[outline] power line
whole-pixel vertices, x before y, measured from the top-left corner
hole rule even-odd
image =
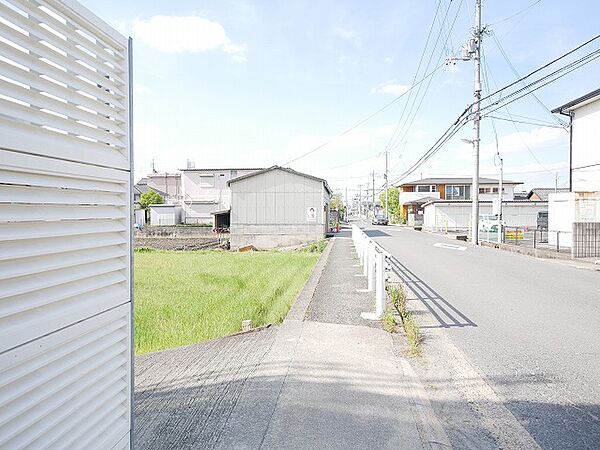
[[[528,6],[505,18],[492,23],[491,25],[495,25],[509,20],[527,11],[542,1],[543,0],[536,0]]]
[[[513,118],[498,117],[493,115],[487,114],[481,118],[489,118],[504,121],[515,123],[525,124],[530,125],[541,127],[553,128],[558,129],[565,129],[563,126],[552,124],[536,122],[517,120]],[[510,115],[512,113],[505,113]]]
[[[433,77],[428,82],[426,86],[425,90],[413,115],[401,138],[394,144],[394,149],[404,141],[408,134],[420,110],[424,100],[430,87]],[[461,0],[457,9],[456,13],[449,31],[447,36],[445,40],[445,47],[452,32],[459,14],[463,1]],[[445,55],[441,53],[438,61]],[[405,124],[406,127],[407,120]],[[418,91],[417,94],[418,97]],[[413,104],[414,107],[414,101]]]
[[[442,25],[437,36],[426,65],[424,71],[427,71],[431,63],[439,42],[439,40],[443,33],[443,24],[447,21],[448,14],[452,5],[452,1],[450,1],[447,8],[443,18]],[[414,106],[421,91],[422,86],[419,87],[414,97],[412,97],[412,102],[407,116],[404,118],[404,113],[408,104],[411,100],[411,97],[406,101],[404,109],[400,119],[405,118],[403,124],[400,129],[403,130],[408,122],[408,118],[412,113]],[[425,93],[426,93],[428,89],[431,82],[430,78]],[[397,145],[398,140],[396,140],[393,145],[393,146]],[[400,131],[396,136],[397,139],[400,135]]]
[[[344,131],[333,138],[306,152],[288,161],[283,165],[288,165],[313,153],[321,149],[330,144],[340,137],[344,136],[368,121],[378,114],[391,106],[404,96],[436,73],[440,69],[444,66],[442,64],[434,69],[406,91],[376,111]]]
[[[600,38],[600,33],[592,38],[560,56],[529,73],[528,74],[492,93],[481,99],[482,101],[499,93],[521,82],[535,74],[543,70],[562,59],[572,54],[587,45],[596,40]]]
[[[421,66],[429,43],[435,22],[439,12],[442,0],[438,0],[438,5],[435,12],[434,17],[430,26],[424,47],[423,47],[417,68],[414,74],[412,83],[414,84],[420,71]],[[385,147],[384,151],[389,147],[391,143],[394,139],[406,110],[407,105],[410,100],[412,93],[411,93],[405,103],[401,114],[398,120],[394,131],[388,142]]]
[[[505,61],[513,73],[519,79],[521,76],[513,65],[504,49],[495,33],[492,31],[490,34],[495,42],[497,47],[500,51]],[[534,94],[532,94],[533,97],[542,108],[552,117],[554,121],[563,126],[567,125],[562,120],[555,115],[551,113],[550,109]]]

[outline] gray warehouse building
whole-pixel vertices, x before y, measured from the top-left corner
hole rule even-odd
[[[275,166],[229,180],[228,184],[231,190],[230,230],[230,248],[235,249],[247,245],[252,245],[259,249],[266,249],[298,245],[322,239],[328,230],[329,205],[332,193],[330,188],[325,180],[287,168]]]

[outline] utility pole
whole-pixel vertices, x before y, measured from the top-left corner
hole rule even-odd
[[[558,172],[555,172],[555,193],[557,193],[558,187],[558,181],[559,177]]]
[[[481,0],[476,0],[476,12],[475,16],[476,22],[474,32],[474,41],[475,49],[473,58],[475,66],[474,96],[475,100],[473,108],[474,117],[473,122],[474,137],[473,138],[474,160],[474,168],[472,186],[472,243],[478,246],[479,240],[479,177],[480,143],[480,113],[481,91],[481,39],[482,35],[481,24]]]
[[[502,243],[502,212],[503,190],[503,159],[498,152],[498,156],[500,161],[500,168],[499,191],[499,207],[498,211],[497,240],[498,243]]]
[[[358,212],[359,218],[362,218],[362,184],[359,184],[359,199]]]
[[[375,177],[375,171],[373,171],[372,174],[372,184],[373,188],[372,195],[373,213],[373,217],[375,217]]]
[[[367,206],[366,211],[366,217],[368,218],[369,213],[370,209],[369,204],[369,192],[370,180],[368,180],[367,183],[366,195],[365,196]]]
[[[389,188],[388,173],[388,150],[386,150],[385,153],[385,206],[385,219],[389,221],[388,210],[388,192]]]

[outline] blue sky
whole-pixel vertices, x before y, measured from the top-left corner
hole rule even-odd
[[[185,166],[186,158],[194,161],[197,167],[258,167],[284,163],[327,141],[332,143],[292,164],[293,168],[326,178],[334,188],[353,190],[370,179],[369,172],[376,171],[376,185],[381,187],[384,159],[381,154],[393,134],[408,95],[345,136],[336,138],[340,133],[383,106],[411,85],[438,4],[437,0],[351,1],[261,1],[233,0],[195,1],[82,1],[88,8],[134,40],[134,115],[136,178],[148,173],[153,157],[158,171],[174,171]],[[517,72],[523,75],[596,35],[600,8],[594,0],[567,2],[555,0],[483,1],[483,22],[494,32],[483,41],[491,88],[511,82],[516,78],[499,51],[496,40],[500,43]],[[410,115],[389,155],[390,180],[398,176],[427,150],[472,100],[472,62],[460,62],[436,71],[427,90],[424,82],[419,95],[425,94],[418,115]],[[567,186],[568,133],[563,129],[493,120],[507,178],[525,182],[525,188],[554,185],[555,172],[559,172],[559,186]],[[430,65],[432,70],[447,53],[456,53],[467,38],[473,23],[474,0],[443,0],[421,68],[422,73],[447,10],[447,17]],[[435,176],[472,174],[472,149],[459,138],[472,138],[470,123],[431,160],[408,178]],[[598,87],[598,60],[536,92],[541,102],[551,109]],[[555,119],[530,95],[499,112],[501,117],[523,116],[556,125]],[[483,121],[481,175],[496,176],[493,158],[496,146],[491,118]],[[588,52],[600,46],[597,42],[586,48]]]

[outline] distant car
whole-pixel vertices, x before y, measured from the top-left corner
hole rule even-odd
[[[388,220],[386,217],[382,216],[375,216],[372,221],[372,224],[375,225],[388,225]]]
[[[540,230],[547,230],[548,228],[548,211],[539,211],[537,215],[537,228]]]

